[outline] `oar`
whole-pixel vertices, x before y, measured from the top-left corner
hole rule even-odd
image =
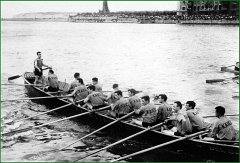
[[[52,112],[56,111],[57,110],[61,110],[59,109],[65,108],[69,106],[73,105],[73,103],[69,103],[69,104],[64,105],[50,110],[39,114],[36,114],[32,116],[25,118],[17,120],[15,122],[18,122],[33,118],[34,117],[46,114]],[[6,123],[4,124],[9,124],[14,122],[14,121],[11,122]],[[77,102],[77,103],[82,101],[84,100],[80,100],[78,101]]]
[[[14,75],[16,76],[12,76],[7,79],[9,80],[13,80],[18,78],[22,76],[23,75]],[[50,69],[48,68],[43,68],[45,69],[41,69],[43,70]]]
[[[206,80],[206,83],[210,83],[221,82],[231,79],[236,79],[239,77],[237,76],[235,77],[228,78],[222,79],[212,79]]]
[[[203,116],[203,118],[216,117],[216,115],[206,115],[208,116]],[[225,116],[239,116],[239,114],[225,114]]]
[[[132,112],[131,112],[128,114],[118,119],[117,119],[114,121],[96,130],[88,134],[72,143],[60,149],[61,150],[63,150],[68,147],[80,141],[85,138],[90,136],[97,132],[106,128],[124,119],[134,114],[136,112],[134,111]]]
[[[37,128],[38,128],[51,124],[62,121],[78,117],[88,114],[95,112],[96,112],[108,109],[109,108],[111,107],[109,106],[108,106],[95,110],[93,110],[79,114],[72,116],[68,117],[58,120],[47,123],[41,125],[35,126],[31,126],[27,128],[22,129],[8,132],[6,133],[2,133],[2,136],[7,136],[12,135],[16,133],[23,132]]]
[[[30,100],[45,99],[60,98],[71,97],[69,96],[47,96],[43,97],[39,97],[25,98],[10,99],[6,100],[1,100],[1,102],[17,101],[22,100]]]
[[[123,157],[117,158],[119,159],[112,160],[109,162],[114,162],[129,158],[130,157],[138,155],[143,153],[148,152],[155,149],[168,145],[179,142],[184,140],[189,139],[196,136],[201,135],[210,131],[211,130],[205,130],[207,131],[202,131],[189,135],[185,137],[181,137],[181,138],[166,142],[166,143],[161,144],[148,148],[144,150],[139,151],[125,156]]]
[[[29,86],[27,85],[33,86],[35,84],[22,84],[8,83],[3,83],[0,85],[7,85],[20,86]]]
[[[226,68],[235,66],[236,65],[232,65],[225,67],[221,67],[221,71],[225,71],[226,69]]]
[[[123,142],[128,140],[134,137],[144,133],[155,128],[160,126],[166,123],[167,122],[163,122],[161,123],[160,123],[156,125],[145,129],[139,132],[129,136],[114,143],[100,149],[90,154],[80,158],[74,161],[75,162],[81,160],[85,158],[93,155],[101,151],[109,148]]]

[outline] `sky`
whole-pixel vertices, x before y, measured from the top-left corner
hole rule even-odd
[[[35,12],[98,12],[101,8],[102,10],[102,1],[1,1],[1,17],[6,18],[10,18],[17,14]],[[116,11],[154,11],[173,10],[177,10],[177,1],[108,1],[109,10],[113,12]]]

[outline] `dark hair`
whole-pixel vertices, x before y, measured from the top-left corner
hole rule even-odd
[[[116,88],[118,87],[118,84],[112,84],[114,85],[111,87]]]
[[[177,104],[177,107],[181,107],[179,108],[182,109],[182,103],[179,101],[177,101],[173,102]]]
[[[216,113],[217,113],[222,116],[225,114],[225,108],[221,106],[218,106],[214,109],[216,109]]]
[[[144,96],[140,98],[143,99],[146,101],[150,102],[150,97],[148,96]]]
[[[115,93],[118,95],[121,95],[122,97],[122,91],[119,90],[114,92]]]
[[[76,79],[78,80],[80,84],[84,84],[83,79],[79,78]]]
[[[128,89],[128,92],[133,93],[131,94],[135,95],[137,91],[134,89]]]
[[[93,85],[91,85],[87,87],[89,89],[93,91],[95,91],[95,86]]]
[[[37,55],[42,53],[39,51],[38,50]]]
[[[98,78],[94,77],[93,79],[92,77],[92,81],[98,82]]]
[[[74,78],[78,78],[80,75],[81,74],[77,72],[74,74]]]
[[[163,99],[165,101],[167,101],[167,96],[164,94],[159,94],[159,98],[160,96],[162,100]]]
[[[190,107],[195,108],[196,104],[194,101],[187,101],[186,104],[188,104]]]
[[[54,74],[54,71],[51,69],[49,69],[49,72],[53,74]]]

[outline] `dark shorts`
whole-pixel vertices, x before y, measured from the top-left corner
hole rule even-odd
[[[98,106],[93,106],[93,108],[91,109],[95,110],[106,106],[107,105],[100,105]]]
[[[40,72],[39,70],[35,68],[34,71],[34,75],[41,77],[43,75],[42,68]]]
[[[58,88],[48,87],[45,91],[54,92],[56,92],[60,89]]]
[[[145,127],[151,126],[149,127],[156,125],[156,122],[151,123],[143,122],[142,121],[142,126]]]

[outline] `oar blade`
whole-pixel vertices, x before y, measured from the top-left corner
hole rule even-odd
[[[6,133],[2,133],[2,136],[12,136],[12,135],[24,132],[31,130],[33,127],[31,127],[33,126],[22,129],[17,130],[8,132]]]
[[[13,80],[18,78],[22,76],[23,75],[17,75],[15,76],[9,77],[8,80]]]
[[[225,79],[209,79],[211,80],[206,80],[206,83],[210,83],[221,82],[225,81]]]

